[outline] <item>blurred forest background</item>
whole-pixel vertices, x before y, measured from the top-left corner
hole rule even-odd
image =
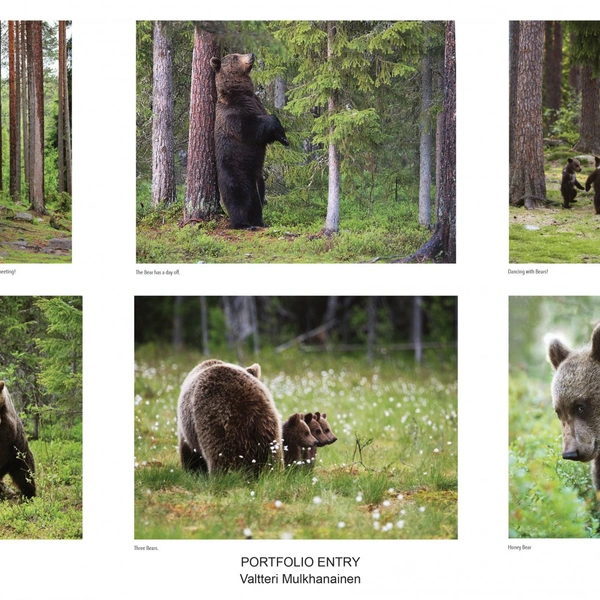
[[[593,190],[588,193],[578,190],[577,201],[570,210],[563,210],[560,188],[562,172],[568,158],[578,158],[583,166],[578,178],[582,186],[595,167],[594,156],[600,156],[600,23],[596,21],[511,21],[510,29],[510,261],[520,263],[599,263],[600,257],[595,239],[598,220],[593,204]],[[517,208],[524,206],[528,209],[547,208],[542,211],[523,211]]]
[[[9,263],[34,262],[70,262],[71,257],[72,137],[72,97],[71,70],[72,42],[70,21],[1,21],[0,29],[0,262]]]
[[[0,538],[35,539],[39,538],[70,539],[82,537],[82,297],[70,297],[0,296],[0,320],[4,334],[0,355],[0,379],[4,380],[24,424],[29,443],[35,459],[37,496],[26,503],[14,500],[0,501]],[[10,486],[10,478],[6,477],[4,483]]]
[[[454,109],[447,102],[455,101],[454,58],[454,27],[452,22],[343,21],[339,22],[143,22],[137,22],[137,166],[138,262],[187,262],[201,260],[215,262],[339,262],[412,255],[430,238],[433,227],[454,227],[455,182]],[[250,232],[228,230],[219,205],[215,168],[211,169],[213,116],[216,96],[210,58],[231,53],[254,53],[257,59],[251,73],[257,94],[269,113],[278,115],[292,145],[288,148],[275,144],[269,146],[265,168],[267,203],[264,209],[268,230]],[[446,237],[425,258],[454,262],[454,240]],[[439,194],[444,171],[447,192]]]
[[[136,362],[135,367],[136,539],[186,538],[242,538],[249,529],[255,538],[455,538],[457,533],[457,297],[135,297]],[[188,371],[208,357],[245,365],[258,362],[262,369],[261,379],[270,390],[284,421],[295,412],[324,412],[339,441],[319,450],[314,470],[289,468],[280,473],[266,473],[253,484],[236,473],[208,478],[184,472],[178,463],[176,409],[180,387]]]
[[[554,371],[546,357],[547,340],[558,336],[571,348],[589,344],[592,331],[600,316],[600,297],[510,297],[509,380],[509,467],[510,503],[509,528],[511,537],[551,538],[556,537],[597,537],[599,511],[590,474],[590,465],[562,459],[561,426],[552,406],[550,387]]]

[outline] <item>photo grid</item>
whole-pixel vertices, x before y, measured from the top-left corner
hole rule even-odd
[[[7,597],[28,599],[38,594],[28,582],[35,571],[49,600],[224,594],[304,596],[316,590],[347,597],[505,598],[515,592],[552,598],[588,590],[583,579],[549,577],[547,564],[573,551],[584,573],[596,563],[591,539],[599,536],[597,455],[598,335],[598,206],[600,30],[596,21],[573,21],[560,6],[532,4],[517,11],[495,5],[484,20],[468,6],[329,7],[336,20],[314,20],[326,7],[252,7],[133,6],[75,7],[59,1],[44,7],[0,10],[0,318],[4,324],[0,356],[0,549]]]

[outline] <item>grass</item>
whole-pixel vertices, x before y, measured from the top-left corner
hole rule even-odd
[[[59,198],[54,204],[50,203],[46,206],[50,214],[39,217],[35,212],[26,209],[26,204],[15,204],[6,194],[0,194],[0,264],[57,263],[71,263],[71,249],[52,248],[49,241],[56,238],[70,238],[71,222],[70,205],[67,211],[63,211],[65,200]],[[30,221],[17,220],[13,217],[18,213],[28,213],[34,218]]]
[[[457,534],[457,452],[456,368],[415,369],[393,358],[367,369],[363,357],[303,355],[300,351],[277,355],[264,352],[260,359],[265,384],[271,389],[281,415],[318,410],[325,413],[338,440],[334,445],[319,449],[314,469],[291,468],[264,473],[257,479],[250,479],[238,472],[209,477],[187,473],[180,467],[177,452],[176,404],[180,386],[186,372],[202,359],[197,355],[183,354],[170,358],[141,350],[136,357],[135,438],[135,533],[136,539],[202,538],[237,539],[241,538],[352,539],[455,538]]]
[[[61,440],[47,441],[35,440],[29,442],[36,461],[36,480],[37,496],[30,500],[13,499],[0,501],[0,539],[82,539],[82,445],[80,440]],[[10,478],[6,477],[4,483],[11,484]]]
[[[600,249],[598,245],[598,238],[600,230],[600,216],[596,215],[593,206],[593,189],[588,192],[578,190],[577,201],[570,210],[563,209],[560,187],[562,169],[566,161],[565,152],[554,152],[553,156],[548,155],[546,163],[546,179],[548,207],[529,211],[522,208],[509,207],[509,263],[562,263],[575,264],[600,263]],[[582,186],[594,165],[594,157],[579,157],[584,170],[577,177]]]
[[[598,537],[599,514],[590,473],[590,465],[561,459],[561,429],[549,399],[549,389],[551,374],[544,380],[536,378],[529,373],[513,372],[510,377],[509,401],[510,405],[509,488],[509,536],[515,538],[567,538]]]
[[[403,199],[397,203],[375,203],[371,207],[342,199],[340,211],[340,232],[334,236],[326,237],[321,234],[326,214],[326,202],[317,198],[312,199],[270,196],[264,211],[264,220],[270,227],[253,231],[229,229],[227,217],[211,222],[178,227],[184,213],[182,200],[167,209],[139,209],[137,223],[137,263],[195,263],[200,262],[223,263],[359,263],[379,259],[384,261],[412,254],[430,238],[432,232],[418,225],[418,203]],[[146,187],[142,183],[138,187],[138,206],[149,206]],[[180,189],[178,197],[183,198],[184,192]]]

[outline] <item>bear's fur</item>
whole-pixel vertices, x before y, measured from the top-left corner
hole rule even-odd
[[[555,371],[552,383],[552,400],[555,411],[562,424],[562,437],[563,441],[562,456],[565,459],[592,463],[591,468],[595,488],[600,491],[600,324],[593,331],[590,346],[580,350],[571,350],[558,339],[552,340],[548,347],[548,357]]]
[[[595,168],[593,172],[589,175],[586,181],[585,188],[586,191],[589,191],[593,184],[594,190],[594,202],[595,214],[600,215],[600,158],[595,156]]]
[[[338,440],[337,438],[333,433],[326,419],[326,413],[321,414],[317,410],[313,415],[313,417],[309,424],[312,435],[316,438],[318,443],[314,446],[305,450],[303,457],[306,464],[313,466],[316,460],[317,448],[331,444]]]
[[[36,490],[34,478],[35,468],[34,459],[27,441],[22,423],[16,411],[4,381],[0,381],[0,485],[5,475],[10,475],[14,483],[24,497],[30,498],[36,495]]]
[[[282,465],[281,423],[270,392],[259,379],[261,372],[259,364],[255,364],[245,369],[236,365],[217,360],[209,360],[200,364],[190,372],[182,385],[178,405],[178,432],[180,457],[183,468],[211,473],[233,470],[247,470],[257,475],[264,468]]]
[[[314,448],[318,443],[316,438],[311,434],[311,430],[309,424],[313,419],[313,415],[310,413],[305,414],[295,413],[288,420],[283,423],[282,430],[282,439],[284,454],[284,461],[286,466],[297,464],[306,464],[306,454],[308,450]]]
[[[213,57],[210,62],[215,75],[217,94],[214,132],[218,182],[221,199],[227,210],[233,228],[263,227],[262,207],[265,202],[265,185],[263,175],[263,168],[267,143],[279,142],[285,146],[289,145],[285,132],[278,118],[268,113],[256,95],[250,75],[255,59],[254,54],[230,54],[221,59]]]
[[[584,188],[577,180],[576,173],[581,171],[581,165],[579,160],[569,158],[567,163],[562,172],[561,191],[563,199],[563,206],[570,209],[569,202],[576,202],[575,198],[577,194],[576,188],[583,190]]]

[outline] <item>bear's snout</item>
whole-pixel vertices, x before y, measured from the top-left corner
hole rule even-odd
[[[576,449],[575,451],[563,452],[562,457],[563,459],[570,460],[580,460],[578,451]]]

